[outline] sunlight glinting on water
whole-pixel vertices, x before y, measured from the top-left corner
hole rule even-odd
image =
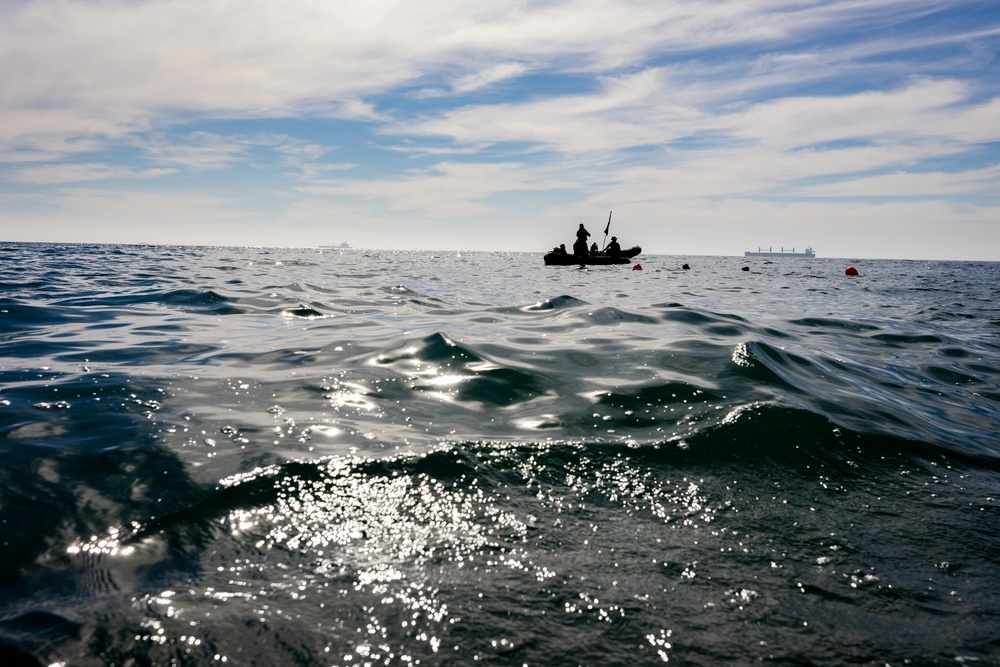
[[[214,600],[216,605],[251,604],[253,617],[266,621],[312,605],[317,612],[342,596],[337,590],[363,593],[382,607],[358,628],[367,639],[360,650],[380,660],[396,654],[386,640],[397,632],[412,633],[433,651],[444,650],[438,628],[457,622],[444,594],[429,582],[440,581],[442,571],[468,571],[474,578],[505,577],[503,571],[524,572],[541,584],[562,576],[544,562],[549,558],[532,543],[537,517],[525,509],[506,510],[503,487],[486,491],[476,479],[450,484],[423,475],[385,476],[366,474],[363,459],[333,458],[317,466],[315,479],[288,475],[275,467],[257,469],[220,481],[226,489],[273,480],[274,502],[230,510],[222,520],[231,539],[253,545],[253,552],[218,567],[218,574],[202,592],[166,592],[143,602],[148,608],[161,607],[149,620],[151,632],[142,639],[158,643],[184,641],[197,635],[171,636],[158,617],[183,619],[197,612],[199,597]],[[596,463],[584,456],[568,468],[559,484],[541,482],[557,471],[548,469],[542,458],[533,457],[518,468],[540,511],[569,519],[598,497],[622,507],[628,514],[642,514],[689,529],[712,521],[715,514],[695,481],[683,479],[676,484],[640,473],[625,460]],[[620,602],[608,602],[587,591],[562,604],[563,614],[593,616],[594,620],[608,622],[628,616]],[[94,536],[68,549],[70,554],[121,558],[133,553],[120,529],[110,529],[105,536]],[[270,552],[297,554],[301,564],[290,568],[272,560]],[[278,566],[286,573],[263,588],[258,576]],[[385,625],[387,606],[398,610],[388,616],[399,618],[396,631]],[[654,642],[664,659],[671,646],[659,634]],[[684,571],[693,578],[695,563],[689,563]],[[505,458],[502,447],[492,458]]]
[[[25,649],[56,663],[87,652],[111,662],[309,662],[334,666],[446,662],[544,665],[556,655],[591,664],[761,660],[824,660],[796,647],[837,643],[824,664],[853,659],[914,659],[916,646],[939,661],[989,653],[978,641],[996,604],[988,527],[995,518],[995,479],[972,464],[996,455],[995,310],[988,266],[955,268],[960,284],[916,274],[932,266],[886,262],[882,280],[846,282],[826,264],[777,265],[744,277],[723,258],[701,259],[698,271],[673,271],[668,257],[648,258],[642,277],[595,270],[568,274],[516,265],[487,253],[465,258],[460,268],[437,256],[391,256],[407,285],[389,286],[361,254],[320,264],[305,250],[246,269],[240,250],[178,251],[174,266],[157,251],[95,247],[86,252],[146,265],[145,272],[93,275],[88,261],[51,284],[52,259],[46,255],[3,307],[14,331],[1,341],[7,354],[0,406],[9,421],[2,501],[31,511],[4,515],[18,539],[6,546],[9,582],[30,594],[23,619],[10,603],[0,623],[0,645],[27,627]],[[949,630],[964,643],[962,656],[928,632],[944,613],[960,621]],[[32,293],[39,283],[54,293],[44,299]],[[82,252],[54,249],[60,262]],[[897,634],[874,636],[879,622]]]

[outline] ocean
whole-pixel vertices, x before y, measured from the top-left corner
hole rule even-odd
[[[1,243],[0,268],[0,665],[170,665],[911,665],[1000,664],[1000,263],[639,255],[640,266],[546,267],[540,253],[448,252]]]

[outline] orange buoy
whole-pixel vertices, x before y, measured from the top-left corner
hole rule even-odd
[[[641,264],[637,263],[632,268],[633,271],[642,270],[642,268]]]
[[[858,271],[855,267],[851,266],[849,266],[845,271],[845,275],[850,276],[857,276],[859,275]]]

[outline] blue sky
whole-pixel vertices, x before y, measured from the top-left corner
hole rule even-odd
[[[580,221],[596,234],[614,209],[612,229],[626,247],[638,243],[649,253],[735,255],[759,246],[814,247],[820,256],[1000,260],[1000,4],[995,0],[558,0],[532,1],[410,0],[5,0],[0,9],[0,241],[28,241],[309,246],[347,241],[358,248],[544,251],[561,242],[569,244]]]

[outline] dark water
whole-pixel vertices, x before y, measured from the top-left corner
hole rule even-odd
[[[656,664],[931,665],[1000,664],[1000,314],[996,301],[1000,264],[855,260],[861,276],[847,279],[844,260],[768,260],[716,257],[640,256],[644,269],[543,267],[540,254],[440,253],[0,244],[0,662],[4,665],[647,665]]]

